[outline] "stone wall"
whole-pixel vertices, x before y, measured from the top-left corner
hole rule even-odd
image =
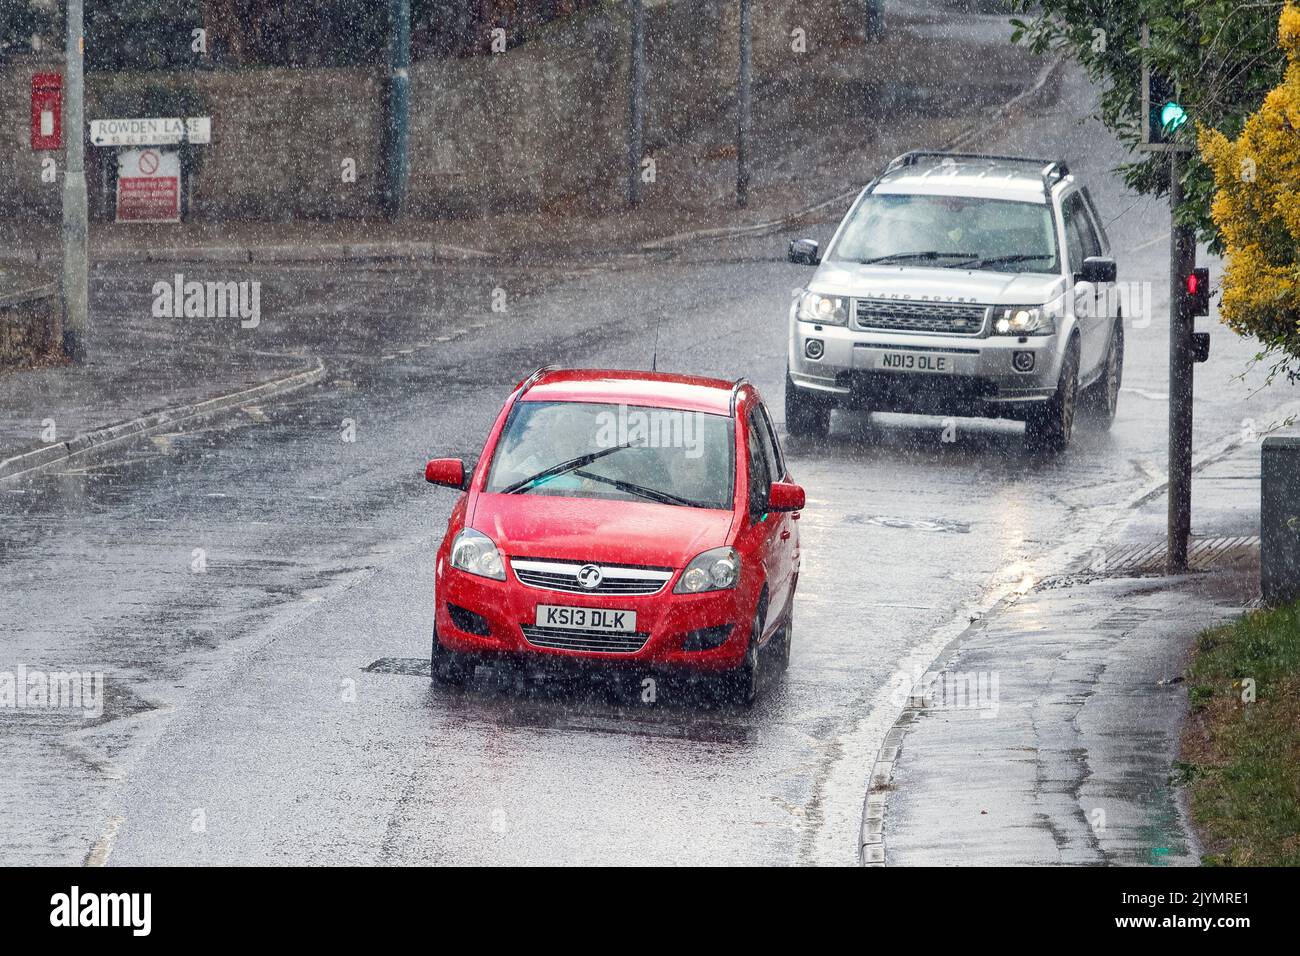
[[[56,284],[46,276],[34,273],[0,272],[0,369],[29,364],[37,360],[55,358],[61,348],[61,327],[60,304]]]
[[[427,215],[473,215],[502,207],[536,207],[573,197],[615,199],[625,172],[629,31],[624,4],[605,4],[549,25],[536,39],[499,55],[419,61],[411,68],[410,191],[413,212]],[[213,142],[202,149],[202,166],[190,183],[190,218],[366,217],[379,214],[383,176],[384,70],[378,63],[374,68],[218,70],[188,73],[90,74],[86,119],[106,118],[104,105],[139,84],[187,85],[211,103]],[[646,148],[674,140],[732,105],[737,61],[735,0],[648,4]],[[28,142],[30,75],[61,70],[50,58],[19,58],[0,72],[0,216],[58,218],[61,198],[58,183],[41,183],[41,154],[32,153]],[[789,30],[802,24],[816,43],[855,30],[860,4],[855,0],[771,0],[754,6],[754,63],[758,82],[769,63],[788,52]],[[109,187],[114,151],[89,146],[87,164],[93,216],[105,217],[112,206]],[[356,161],[356,183],[343,183],[340,166],[346,158]]]

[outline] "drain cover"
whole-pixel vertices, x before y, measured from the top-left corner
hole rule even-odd
[[[1166,541],[1123,544],[1093,555],[1082,562],[1073,572],[1074,576],[1101,577],[1135,577],[1164,574],[1167,555]],[[1253,557],[1260,551],[1260,536],[1215,536],[1190,539],[1188,556],[1189,570],[1204,571],[1212,567]]]

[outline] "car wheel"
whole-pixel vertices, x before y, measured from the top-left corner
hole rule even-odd
[[[1122,383],[1124,356],[1124,334],[1122,321],[1115,324],[1101,377],[1084,392],[1083,401],[1093,422],[1103,430],[1109,429],[1115,420]]]
[[[1060,453],[1068,447],[1071,441],[1078,397],[1079,348],[1077,337],[1071,343],[1066,353],[1056,391],[1052,398],[1032,410],[1026,418],[1025,444],[1032,450]]]
[[[430,674],[433,681],[456,686],[463,685],[471,679],[475,668],[472,660],[466,655],[448,650],[439,642],[435,628],[432,639]]]
[[[788,669],[791,654],[793,613],[792,607],[786,614],[778,639],[779,643],[776,648],[777,654],[776,660],[782,673]]]
[[[829,434],[830,426],[831,404],[818,396],[812,395],[794,385],[787,368],[785,387],[785,416],[787,433],[793,438],[825,438]]]
[[[745,654],[741,664],[726,674],[723,679],[725,698],[747,708],[754,704],[758,696],[761,673],[761,659],[759,641],[762,627],[766,614],[767,598],[765,593],[760,600],[756,609]]]

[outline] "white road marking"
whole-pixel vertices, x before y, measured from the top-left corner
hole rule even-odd
[[[1156,392],[1134,387],[1125,386],[1121,388],[1121,392],[1134,394],[1142,398],[1154,401],[1163,402],[1167,402],[1169,397],[1167,393]]]
[[[111,853],[113,843],[125,818],[116,814],[109,821],[103,832],[85,858],[84,865],[88,867],[102,867],[106,864]]]
[[[1148,248],[1161,242],[1169,240],[1170,236],[1169,232],[1166,232],[1129,249],[1130,252],[1136,252]]]

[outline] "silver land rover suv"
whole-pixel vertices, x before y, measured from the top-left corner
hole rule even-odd
[[[789,261],[819,266],[808,285],[796,293],[791,309],[786,396],[786,426],[792,436],[825,436],[833,406],[875,411],[1024,420],[1026,444],[1055,453],[1069,445],[1078,408],[1085,408],[1103,428],[1114,420],[1122,378],[1124,339],[1109,242],[1091,198],[1061,161],[999,156],[916,151],[897,157],[856,199],[822,255],[817,243],[803,238],[790,243]]]

